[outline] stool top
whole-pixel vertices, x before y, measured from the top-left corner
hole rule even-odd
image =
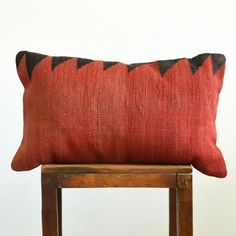
[[[112,173],[117,172],[149,172],[182,173],[191,173],[192,169],[191,165],[170,165],[150,164],[44,164],[46,165],[42,165],[41,169],[42,173],[53,173],[51,174],[60,173],[92,173],[103,172],[101,173],[108,172]]]

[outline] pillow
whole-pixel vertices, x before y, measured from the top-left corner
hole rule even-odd
[[[42,164],[50,163],[57,164],[61,163],[66,164],[96,163],[145,164],[190,164],[203,173],[211,176],[225,177],[227,173],[225,163],[221,152],[216,145],[216,130],[215,123],[219,94],[221,90],[225,68],[225,56],[221,54],[204,53],[191,58],[184,58],[169,60],[163,60],[140,63],[126,64],[121,62],[96,60],[72,57],[49,56],[21,50],[16,57],[17,72],[25,90],[23,98],[24,118],[23,138],[20,146],[14,157],[11,165],[12,169],[17,171],[30,170]]]

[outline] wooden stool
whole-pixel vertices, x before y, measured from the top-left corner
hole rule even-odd
[[[83,188],[116,187],[148,187],[169,188],[169,236],[192,236],[193,232],[192,211],[192,167],[189,165],[148,165],[114,164],[80,164],[76,165],[43,165],[41,170],[42,176],[42,224],[43,236],[62,236],[62,197],[61,188]]]

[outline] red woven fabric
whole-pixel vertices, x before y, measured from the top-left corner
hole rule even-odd
[[[18,171],[29,170],[45,163],[94,163],[177,164],[191,164],[200,171],[208,175],[220,177],[226,176],[226,169],[223,157],[216,145],[216,132],[215,123],[219,93],[222,87],[225,65],[225,57],[221,54],[201,54],[191,59],[185,58],[174,60],[156,61],[145,63],[127,64],[116,62],[94,61],[80,58],[58,57],[53,57],[40,54],[20,51],[16,58],[18,74],[25,89],[23,100],[24,104],[24,126],[22,142],[12,162],[12,168]]]

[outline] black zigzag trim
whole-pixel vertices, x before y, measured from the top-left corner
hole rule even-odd
[[[16,56],[16,65],[17,69],[18,69],[20,62],[23,56],[24,54],[25,56],[26,51],[19,51]]]
[[[53,57],[52,60],[52,70],[54,70],[56,66],[57,66],[62,63],[72,58],[73,57],[67,57],[61,56],[59,57]]]
[[[211,54],[212,62],[212,66],[213,74],[214,74],[218,71],[221,66],[225,64],[226,60],[225,56],[222,54]]]
[[[177,63],[180,59],[175,59],[171,60],[160,60],[159,63],[160,72],[163,77],[164,75],[171,67]]]
[[[31,79],[32,72],[34,68],[40,61],[46,57],[48,56],[46,55],[45,55],[37,53],[30,52],[26,52],[26,65],[29,78]]]
[[[119,62],[105,61],[104,60],[103,65],[104,70],[108,69],[109,68],[118,63]]]
[[[219,54],[203,53],[205,54],[200,54],[192,58],[187,59],[190,67],[193,74],[195,74],[204,63],[207,58],[211,56],[213,75],[217,72],[221,66],[225,64],[226,60],[225,56],[223,54]],[[18,70],[21,59],[25,54],[26,60],[26,67],[29,78],[31,79],[32,73],[35,66],[43,59],[48,56],[42,54],[25,51],[19,51],[16,56],[16,65]],[[180,60],[184,58],[180,58],[178,59],[168,60],[164,60],[156,61],[159,65],[160,72],[163,77],[167,71]],[[52,57],[52,70],[54,70],[57,66],[73,57],[61,56],[59,57]],[[84,66],[94,61],[95,60],[84,58],[77,58],[77,70]],[[141,63],[134,63],[126,65],[129,72],[142,65],[149,64],[153,62],[143,62]],[[120,62],[110,61],[103,61],[103,69],[105,70]]]
[[[127,66],[128,72],[132,71],[133,70],[137,67],[145,64],[150,64],[148,63],[131,63],[133,64],[128,64]]]
[[[198,55],[197,56],[190,59],[188,59],[189,64],[193,74],[195,74],[197,70],[201,67],[209,55],[210,54],[207,53]]]
[[[79,69],[84,66],[94,61],[95,60],[83,58],[77,58],[77,69]]]

